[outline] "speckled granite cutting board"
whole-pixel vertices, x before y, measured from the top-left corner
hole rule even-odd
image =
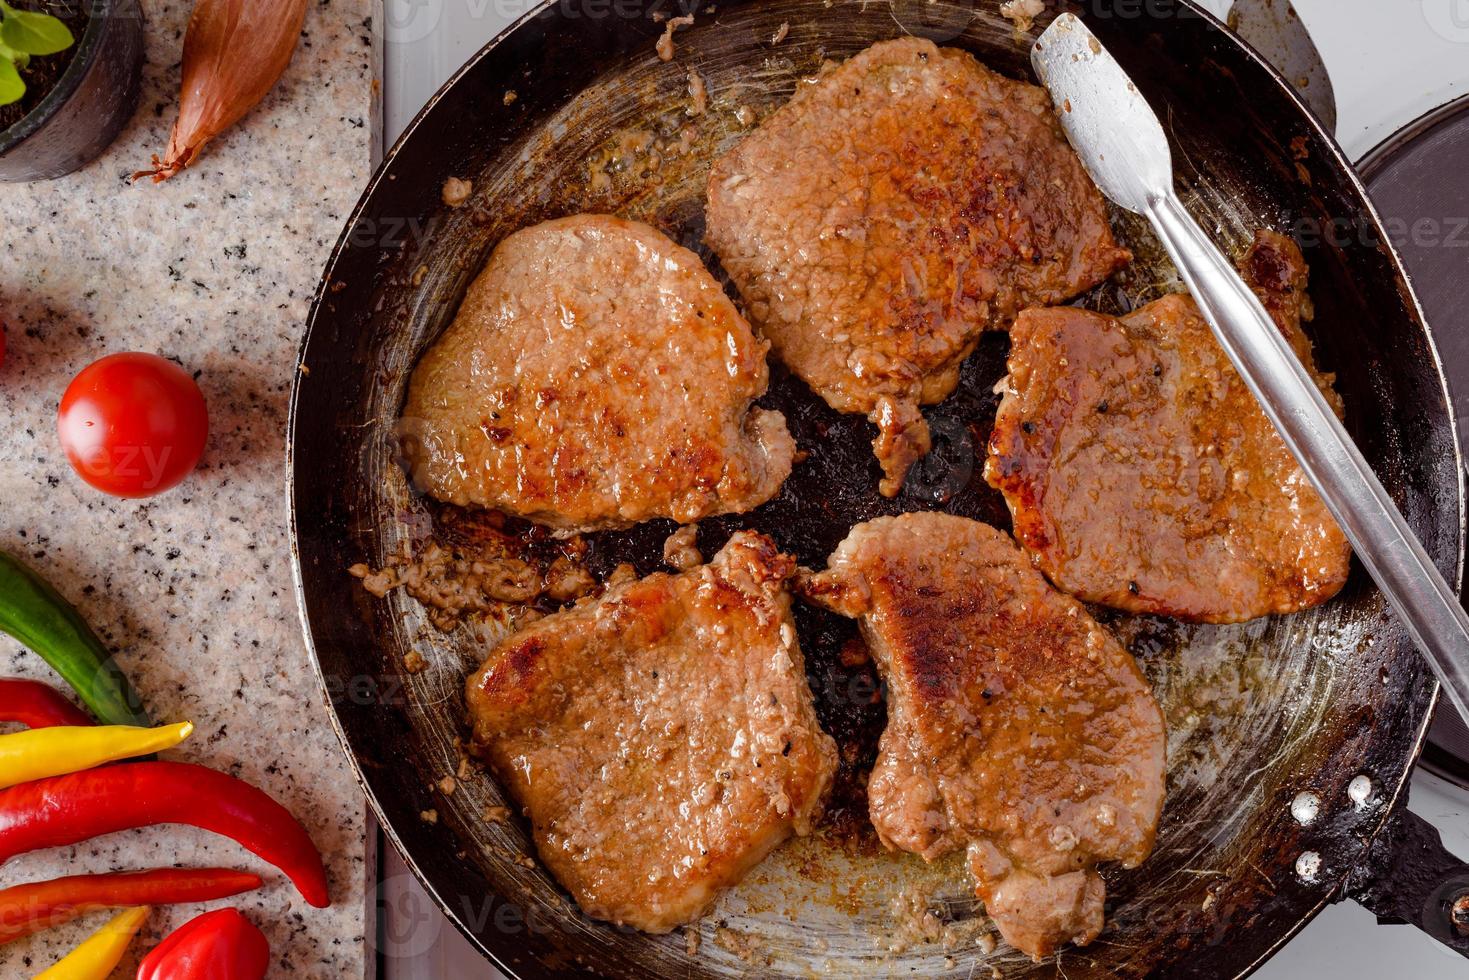
[[[272,944],[273,978],[361,978],[373,961],[366,906],[365,806],[333,734],[301,638],[289,564],[284,462],[287,405],[294,360],[311,296],[325,258],[370,172],[372,0],[312,0],[301,43],[282,83],[243,124],[211,144],[198,165],[163,186],[123,180],[165,147],[176,108],[182,40],[190,4],[144,0],[148,23],[147,63],[141,107],[117,143],[89,168],[56,182],[0,186],[0,311],[10,350],[0,372],[0,547],[22,554],[70,596],[113,648],[160,720],[192,719],[198,730],[172,757],[228,770],[264,788],[301,817],[326,856],[335,904],[324,912],[306,905],[281,875],[232,842],[180,827],[122,833],[69,849],[31,854],[0,869],[0,886],[74,873],[175,865],[247,867],[268,878],[264,890],[231,900],[265,930]],[[151,501],[108,499],[77,480],[58,449],[54,413],[73,373],[100,355],[125,350],[152,351],[177,359],[198,378],[211,410],[211,435],[202,469],[181,487]],[[29,977],[76,944],[107,918],[100,913],[0,949],[0,977]],[[139,950],[204,908],[158,909],[116,976],[131,976]],[[0,674],[49,675],[35,656],[0,637]]]

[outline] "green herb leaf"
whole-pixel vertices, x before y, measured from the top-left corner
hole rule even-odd
[[[29,66],[30,59],[30,55],[25,53],[16,51],[0,42],[0,58],[12,62],[16,68],[23,71]]]
[[[65,50],[74,44],[74,37],[66,24],[51,15],[15,9],[4,3],[0,8],[3,12],[3,18],[0,22],[0,42],[17,51],[32,55],[51,55]]]
[[[8,59],[0,58],[0,105],[8,105],[19,101],[25,94],[26,86],[14,64]]]

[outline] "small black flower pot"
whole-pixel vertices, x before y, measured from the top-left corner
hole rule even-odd
[[[55,85],[31,111],[0,134],[0,181],[28,181],[59,177],[77,169],[99,156],[114,140],[135,110],[140,93],[144,46],[144,19],[138,0],[88,0],[92,13],[75,47],[74,56]]]

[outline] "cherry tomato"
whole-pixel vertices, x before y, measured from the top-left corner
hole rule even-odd
[[[161,357],[143,353],[119,353],[102,358],[82,370],[69,385],[59,404],[58,428],[61,443],[71,465],[82,479],[102,492],[121,497],[148,497],[175,487],[195,468],[202,454],[208,432],[207,408],[197,384],[181,367]]]
[[[269,943],[263,932],[234,908],[225,908],[195,917],[169,935],[143,959],[138,969],[137,980],[262,980],[269,966]]]

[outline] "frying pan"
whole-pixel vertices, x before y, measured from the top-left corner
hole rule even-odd
[[[444,326],[498,239],[531,222],[578,211],[613,212],[653,222],[718,266],[702,244],[702,180],[710,160],[830,59],[909,32],[970,50],[997,71],[1025,78],[1029,40],[990,3],[932,0],[721,0],[676,34],[676,58],[661,62],[653,46],[675,8],[622,0],[570,0],[537,8],[480,52],[432,99],[376,173],[331,256],[311,313],[290,419],[292,521],[302,618],[338,732],[389,838],[455,924],[506,972],[526,978],[580,975],[682,977],[922,974],[928,976],[1245,976],[1328,903],[1350,893],[1386,919],[1414,922],[1464,951],[1451,914],[1469,875],[1400,804],[1436,698],[1436,687],[1360,568],[1334,602],[1310,613],[1230,627],[1196,627],[1099,611],[1151,678],[1169,721],[1169,797],[1154,856],[1136,872],[1108,871],[1108,930],[1093,944],[1038,965],[989,941],[960,860],[934,864],[882,852],[866,824],[861,782],[884,717],[871,665],[846,666],[852,625],[803,608],[797,623],[821,719],[842,746],[843,763],[826,828],[779,850],[689,932],[654,938],[587,920],[538,866],[523,823],[485,819],[505,799],[484,773],[441,785],[460,765],[463,680],[503,627],[475,622],[441,634],[408,596],[370,597],[345,570],[439,542],[472,556],[483,516],[433,505],[412,491],[396,458],[395,424],[412,364]],[[1295,233],[1311,264],[1318,360],[1337,375],[1353,433],[1442,571],[1460,581],[1465,503],[1456,433],[1436,352],[1399,263],[1348,163],[1278,75],[1209,16],[1185,0],[1100,1],[1085,8],[1052,2],[1037,31],[1061,8],[1081,14],[1164,114],[1187,204],[1228,247],[1242,249],[1259,226]],[[953,397],[928,412],[938,445],[894,501],[878,497],[867,421],[834,414],[776,365],[765,404],[784,410],[800,445],[813,451],[774,500],[748,516],[704,521],[698,533],[707,555],[737,526],[756,527],[817,568],[853,524],[880,514],[938,508],[1009,527],[1005,506],[978,475],[1008,341],[985,336]],[[1139,256],[1134,268],[1082,301],[1117,313],[1177,286],[1147,229],[1119,214],[1116,227]],[[629,560],[644,574],[658,567],[668,522],[589,537],[594,574]],[[696,69],[709,89],[710,110],[691,115],[687,73]],[[469,202],[446,207],[440,189],[449,176],[473,181]]]

